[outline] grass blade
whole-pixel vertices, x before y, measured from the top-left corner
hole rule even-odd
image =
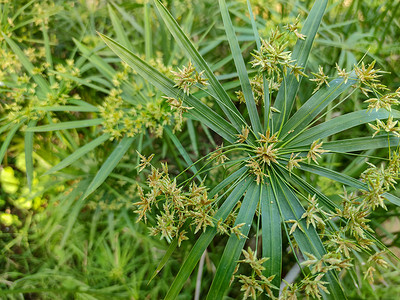
[[[229,13],[225,0],[219,0],[220,9],[223,20],[224,26],[230,47],[237,71],[243,92],[245,100],[248,113],[251,121],[252,127],[255,133],[261,133],[262,129],[254,97],[250,83],[247,71],[240,48],[235,32]]]
[[[321,202],[328,210],[332,212],[336,212],[336,208],[340,207],[322,193],[321,193],[315,188],[306,181],[299,176],[293,173],[289,173],[286,169],[280,166],[279,167],[280,171],[288,182],[292,182],[304,189],[308,194],[313,195],[317,195],[317,196]]]
[[[34,132],[25,132],[24,142],[25,146],[25,162],[26,170],[27,182],[30,192],[32,188],[33,172],[33,144]],[[36,125],[37,121],[36,120],[33,120],[29,121],[27,126],[28,128],[33,127]]]
[[[199,154],[198,145],[195,130],[193,123],[193,122],[191,119],[187,119],[187,127],[189,135],[191,141],[191,145],[194,152],[196,158],[198,158]]]
[[[300,163],[301,169],[330,179],[334,180],[343,184],[359,189],[368,191],[369,190],[367,185],[356,179],[341,173],[319,166]],[[385,198],[390,202],[400,207],[400,198],[397,197],[389,193],[384,193]]]
[[[87,198],[93,192],[103,183],[119,162],[127,151],[133,142],[134,138],[128,137],[124,137],[119,143],[103,164],[88,187],[83,196],[83,199]]]
[[[52,124],[33,127],[28,128],[24,131],[29,132],[45,132],[58,130],[62,130],[80,128],[94,126],[100,125],[105,121],[101,118],[96,119],[82,120],[65,122]]]
[[[54,173],[70,165],[75,162],[87,153],[91,151],[100,145],[105,142],[110,138],[110,134],[103,134],[92,141],[86,144],[78,149],[55,166],[48,170],[44,175],[46,175]]]
[[[301,33],[306,36],[305,40],[298,39],[298,40],[294,48],[292,57],[300,67],[306,68],[307,62],[311,48],[320,24],[327,5],[328,0],[316,0],[305,22]],[[280,87],[274,106],[282,113],[273,115],[274,128],[280,128],[282,123],[285,123],[289,116],[301,81],[301,77],[298,82],[294,75],[288,75],[286,79],[286,86],[288,87],[286,91],[284,85]]]
[[[121,44],[127,48],[132,51],[132,45],[127,35],[125,30],[124,30],[119,18],[118,17],[115,13],[111,6],[111,5],[108,4],[108,9],[113,28],[117,36],[117,41]]]
[[[285,141],[285,137],[289,138],[295,136],[302,130],[318,115],[334,100],[338,97],[351,86],[356,83],[356,80],[349,79],[346,84],[343,78],[337,78],[339,79],[332,80],[329,84],[330,86],[320,90],[311,97],[307,102],[303,104],[300,108],[283,126],[282,131],[281,139]],[[288,134],[289,130],[292,133]]]
[[[274,174],[270,174],[271,178],[271,184],[276,197],[280,212],[284,221],[297,220],[304,231],[297,229],[292,233],[303,255],[305,252],[314,254],[319,260],[326,252],[317,232],[313,226],[307,228],[306,221],[300,218],[305,211],[297,197],[283,181]],[[325,294],[325,299],[335,299],[340,300],[347,299],[335,273],[329,270],[324,277],[324,280],[328,282],[327,288],[330,294]]]
[[[1,146],[0,151],[0,164],[2,164],[4,158],[9,145],[10,145],[12,139],[17,131],[22,125],[23,124],[22,122],[17,124],[16,124],[11,128],[6,137],[4,141]]]
[[[195,174],[197,173],[197,169],[186,150],[185,149],[179,140],[172,132],[170,128],[166,127],[164,129],[168,136],[172,141],[187,164],[188,167],[190,167],[190,170]],[[201,181],[200,177],[198,175],[197,178]]]
[[[52,93],[48,83],[41,75],[37,74],[32,70],[34,70],[34,66],[33,65],[26,56],[17,44],[10,38],[5,34],[3,32],[2,35],[5,40],[10,47],[17,56],[21,63],[29,74],[31,75],[34,80],[40,88],[43,94],[45,97],[48,93]]]
[[[302,146],[310,144],[314,141],[320,139],[324,138],[354,127],[360,125],[375,121],[376,120],[386,119],[390,116],[393,116],[395,119],[400,118],[400,111],[393,110],[390,112],[384,109],[377,110],[379,111],[373,110],[368,112],[367,110],[362,110],[350,113],[340,116],[318,125],[300,134],[287,144],[287,146]]]
[[[282,243],[281,220],[278,207],[273,192],[272,188],[270,184],[263,184],[261,192],[261,210],[262,232],[262,257],[270,258],[263,264],[265,268],[263,275],[267,277],[275,275],[272,284],[279,287],[281,282],[282,260]],[[275,297],[279,295],[279,290],[274,290]]]
[[[66,105],[62,106],[50,106],[38,107],[34,107],[35,110],[42,111],[52,111],[71,112],[71,111],[78,112],[99,112],[99,110],[97,107],[91,106],[79,106],[69,105]]]
[[[345,152],[343,153],[351,152],[368,150],[375,149],[391,147],[393,146],[396,147],[400,144],[400,138],[393,135],[383,135],[381,136],[356,138],[327,142],[323,144],[323,149],[335,152]]]
[[[168,261],[171,256],[178,245],[178,238],[175,238],[171,243],[168,248],[165,254],[157,266],[156,270],[154,272],[150,278],[148,282],[148,284],[152,281],[163,268]]]
[[[144,31],[142,27],[137,23],[132,14],[127,13],[124,9],[112,1],[111,2],[112,4],[124,18],[126,20],[131,24],[134,29],[142,35],[144,34]]]
[[[95,54],[94,50],[91,50],[75,39],[73,39],[74,42],[77,46],[79,50],[83,55],[86,58],[104,75],[107,76],[108,79],[112,80],[116,73],[116,71],[100,57],[96,54]]]
[[[240,256],[246,240],[246,238],[238,238],[236,235],[232,234],[228,241],[221,259],[218,266],[215,276],[207,296],[207,299],[223,299],[229,286],[229,283]],[[235,222],[235,226],[242,223],[246,224],[239,229],[243,235],[248,236],[255,212],[260,199],[260,188],[256,183],[254,179],[250,177],[250,180],[253,180],[249,187],[243,200],[242,204]]]

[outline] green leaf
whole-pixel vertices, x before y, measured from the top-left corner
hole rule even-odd
[[[211,69],[203,58],[172,16],[165,7],[159,0],[154,0],[154,3],[169,30],[174,37],[176,41],[189,58],[192,60],[199,71],[204,71],[205,76],[209,79],[209,87],[218,104],[224,112],[237,131],[241,132],[241,127],[246,125],[245,121],[234,104],[233,103],[224,89],[213,73]]]
[[[281,219],[275,197],[270,183],[262,184],[261,196],[261,210],[262,232],[262,257],[270,258],[263,264],[265,268],[263,275],[269,277],[275,275],[274,279],[272,280],[272,284],[279,287],[281,282],[282,260],[282,242]],[[279,295],[279,290],[274,290],[275,297]]]
[[[330,211],[332,212],[336,212],[336,208],[340,207],[337,205],[331,200],[323,194],[321,193],[315,188],[306,181],[304,180],[299,176],[293,173],[289,173],[288,170],[281,166],[279,166],[279,168],[282,173],[285,177],[285,178],[288,182],[292,182],[296,184],[305,190],[308,194],[313,195],[315,194],[323,205]]]
[[[199,154],[198,146],[195,129],[193,123],[194,122],[190,119],[187,119],[186,124],[187,122],[187,127],[189,135],[191,141],[191,145],[192,147],[196,158],[198,158]]]
[[[103,134],[92,141],[86,144],[78,149],[55,166],[53,167],[44,174],[45,175],[51,174],[60,170],[70,165],[75,162],[83,156],[106,141],[110,138],[110,134]]]
[[[112,4],[124,18],[126,20],[131,24],[134,29],[142,35],[143,35],[144,31],[142,27],[137,23],[132,14],[128,13],[121,7],[116,4],[112,1],[111,2]]]
[[[157,266],[156,270],[154,272],[150,278],[148,282],[148,284],[152,281],[163,268],[168,261],[171,256],[178,245],[178,238],[175,238],[171,243],[168,248],[166,252],[161,260]]]
[[[184,285],[206,249],[217,233],[217,229],[214,227],[208,227],[204,233],[199,237],[185,260],[171,286],[164,300],[173,300],[177,298],[179,293]],[[214,217],[215,219],[224,221],[228,216],[234,207],[243,195],[246,190],[249,186],[252,180],[248,179],[239,182],[238,184],[218,210]]]
[[[264,105],[264,130],[268,130],[266,129],[269,128],[270,110],[270,101],[269,84],[265,74],[263,74],[263,85],[264,93],[263,97]],[[259,34],[257,28],[257,26],[251,6],[250,0],[247,0],[247,4],[251,23],[254,37],[256,42],[257,48],[260,52],[261,46],[261,42]]]
[[[38,111],[55,111],[70,112],[74,111],[75,112],[99,112],[99,110],[97,107],[91,106],[79,106],[69,105],[66,105],[62,106],[52,106],[36,107],[32,108]]]
[[[141,75],[143,79],[149,82],[169,97],[180,98],[183,96],[181,91],[174,87],[175,83],[162,74],[157,70],[149,65],[134,54],[105,35],[99,33],[99,34],[105,42],[117,55],[133,69]],[[191,115],[195,119],[200,121],[213,130],[222,137],[232,143],[236,140],[235,133],[236,132],[235,128],[210,108],[204,104],[198,99],[191,95],[184,97],[184,104],[194,108],[188,111],[188,115]]]
[[[83,199],[87,198],[93,192],[102,184],[117,165],[129,148],[134,140],[134,137],[124,137],[115,148],[103,164],[88,187],[83,196]]]
[[[219,0],[220,9],[223,20],[225,30],[238,74],[246,104],[247,110],[251,121],[252,127],[255,133],[262,133],[262,128],[253,94],[248,75],[241,51],[233,26],[225,0]]]
[[[60,244],[60,248],[63,248],[70,234],[74,224],[85,202],[82,193],[81,195],[76,201],[75,196],[80,194],[80,191],[85,190],[88,185],[89,181],[86,179],[81,181],[80,181],[75,190],[73,190],[70,194],[75,197],[72,197],[74,198],[66,196],[72,201],[69,201],[70,207],[68,207],[68,214],[67,223],[62,233],[63,233],[62,238]],[[62,208],[65,209],[65,206]]]
[[[295,220],[299,222],[303,230],[297,229],[292,234],[304,256],[306,252],[314,254],[319,260],[326,252],[317,232],[313,226],[307,227],[305,219],[300,219],[305,211],[297,197],[287,185],[279,178],[274,174],[271,173],[271,184],[276,198],[281,215],[284,221]],[[346,297],[335,272],[329,270],[322,279],[328,282],[326,286],[330,294],[324,294],[324,299],[334,299],[341,300],[346,299]]]
[[[209,197],[212,198],[223,189],[236,180],[240,178],[244,180],[243,176],[247,173],[248,168],[247,167],[243,167],[241,168],[230,175],[222,181],[215,187],[209,192]]]
[[[25,146],[25,157],[26,173],[28,186],[30,191],[31,191],[32,187],[33,173],[33,142],[34,132],[25,132],[25,136],[24,140]],[[29,120],[27,127],[30,128],[35,126],[37,122],[36,120],[31,120],[30,122]]]
[[[27,128],[25,131],[28,132],[45,132],[59,130],[63,130],[70,129],[87,127],[100,125],[105,121],[101,118],[96,119],[81,120],[75,121],[71,121],[65,122],[46,125],[39,126]]]
[[[110,93],[110,90],[107,89],[95,84],[91,83],[90,77],[88,77],[85,79],[80,78],[75,76],[69,75],[71,74],[62,73],[55,71],[50,70],[49,72],[56,74],[64,78],[68,79],[77,83],[78,85],[85,86],[103,93],[108,94]]]
[[[145,33],[144,37],[145,47],[145,51],[146,59],[151,59],[153,51],[152,46],[153,42],[152,35],[151,20],[150,5],[149,0],[147,0],[143,3],[144,13],[144,27]]]
[[[75,39],[73,39],[74,42],[77,46],[79,50],[83,55],[86,58],[104,75],[109,79],[113,79],[114,75],[115,76],[116,72],[113,68],[100,57],[96,54],[95,55],[94,50],[91,50]]]
[[[52,93],[48,83],[41,75],[37,74],[35,74],[33,65],[26,56],[17,44],[10,38],[6,35],[7,34],[2,33],[3,38],[4,38],[13,51],[17,56],[19,60],[26,70],[29,73],[40,88],[43,94],[45,97],[48,93]]]
[[[229,286],[229,283],[240,256],[246,240],[246,238],[238,238],[235,234],[231,234],[224,251],[221,259],[218,265],[216,273],[207,296],[207,299],[222,299],[226,293]],[[252,181],[245,195],[237,217],[234,226],[242,223],[246,224],[239,229],[243,235],[248,236],[255,212],[260,199],[260,188],[256,183],[254,179],[250,178]]]
[[[191,159],[189,155],[177,137],[174,135],[169,127],[165,127],[164,130],[172,141],[185,161],[188,167],[190,167],[190,170],[195,174],[198,172],[196,167]],[[200,177],[198,176],[197,176],[200,181],[201,181]]]
[[[0,150],[0,164],[2,164],[3,160],[9,145],[10,145],[12,139],[17,131],[22,125],[24,123],[20,122],[22,123],[15,124],[10,130],[7,135],[5,139],[2,143]]]
[[[351,86],[356,83],[356,80],[350,79],[345,83],[343,78],[333,79],[329,84],[330,86],[324,88],[320,90],[311,97],[307,102],[303,104],[300,108],[284,125],[282,129],[282,133],[280,136],[281,140],[287,140],[288,138],[296,136],[300,131],[305,129],[308,124],[325,109],[328,105],[345,91]],[[292,133],[288,134],[289,130]]]
[[[116,32],[118,42],[127,48],[132,51],[132,45],[121,23],[119,18],[115,13],[111,6],[108,3],[108,8],[113,30]]]
[[[368,191],[369,190],[367,185],[358,180],[344,174],[339,173],[335,171],[319,166],[300,163],[300,169],[325,177],[344,184],[355,188]],[[390,202],[400,207],[400,198],[397,197],[389,193],[384,193],[385,198]]]
[[[370,111],[362,110],[346,114],[335,118],[311,128],[304,132],[300,134],[287,144],[287,146],[295,147],[307,145],[311,144],[313,141],[324,138],[354,127],[360,125],[375,121],[376,120],[386,119],[390,116],[394,117],[395,119],[400,118],[400,112],[395,110],[389,111],[383,109],[377,110],[379,111],[374,110]]]
[[[296,60],[297,65],[306,69],[307,62],[312,46],[315,37],[319,27],[327,5],[328,0],[316,0],[303,26],[301,33],[306,36],[305,40],[298,39],[293,51],[292,59]],[[292,74],[287,76],[286,81],[287,90],[285,89],[285,85],[282,85],[275,100],[275,107],[282,113],[273,115],[274,128],[280,128],[282,123],[285,123],[289,116],[300,84],[301,80],[297,81],[296,77]]]
[[[340,140],[329,142],[323,143],[323,150],[329,150],[335,152],[341,152],[343,153],[376,149],[382,148],[393,147],[397,148],[400,143],[400,138],[392,135],[382,135],[384,136],[368,137],[354,138],[350,139]]]

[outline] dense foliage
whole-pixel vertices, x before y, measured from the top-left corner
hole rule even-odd
[[[400,127],[398,123],[400,98],[398,62],[400,25],[397,18],[400,4],[395,1],[301,1],[297,0],[217,1],[23,1],[1,0],[0,5],[0,229],[0,295],[6,299],[103,299],[107,298],[138,299],[230,299],[263,297],[274,299],[388,299],[398,294],[398,220],[400,200],[395,191],[400,170]]]

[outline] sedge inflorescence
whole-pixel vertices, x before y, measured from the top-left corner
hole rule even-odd
[[[399,176],[400,162],[397,151],[391,151],[387,164],[379,167],[372,164],[361,176],[362,188],[358,191],[347,192],[346,188],[341,196],[342,202],[333,209],[321,205],[321,200],[324,196],[318,192],[305,196],[293,187],[294,192],[301,195],[305,206],[304,212],[300,217],[287,219],[282,222],[289,240],[291,250],[295,256],[301,256],[294,236],[311,228],[317,232],[326,250],[326,254],[320,255],[309,253],[303,253],[304,260],[300,265],[309,269],[302,279],[295,283],[288,283],[277,298],[275,291],[278,287],[273,284],[274,276],[266,277],[263,273],[268,257],[262,257],[250,248],[242,252],[244,259],[239,261],[232,280],[237,279],[244,294],[243,299],[250,297],[254,299],[260,294],[265,293],[272,299],[296,299],[299,292],[310,298],[322,299],[323,293],[329,294],[327,278],[334,272],[345,272],[356,264],[353,253],[359,253],[368,256],[367,263],[361,266],[366,280],[373,282],[375,272],[388,267],[385,258],[385,252],[376,251],[370,223],[370,214],[379,207],[385,208],[386,194],[396,184]],[[179,246],[186,239],[189,228],[193,228],[195,233],[211,227],[224,234],[234,234],[239,238],[246,237],[240,230],[245,224],[234,225],[241,202],[237,204],[226,220],[215,218],[218,202],[222,198],[217,195],[209,196],[209,191],[203,181],[195,183],[195,176],[179,184],[179,176],[172,178],[167,167],[164,163],[160,170],[152,166],[147,178],[148,192],[139,187],[140,201],[136,203],[139,219],[147,220],[147,214],[155,213],[155,225],[151,230],[151,234],[170,240],[177,237]],[[298,178],[303,165],[318,165],[330,151],[324,147],[324,140],[318,138],[300,147],[292,147],[280,138],[291,133],[281,132],[281,128],[273,128],[268,121],[264,132],[255,132],[252,127],[243,126],[240,132],[236,134],[236,142],[228,146],[220,145],[211,153],[205,157],[206,167],[213,162],[212,168],[247,167],[246,175],[253,179],[258,185],[271,183],[270,179],[272,173],[278,174],[282,169],[290,177]],[[264,99],[264,86],[268,87],[269,96],[272,100],[273,93],[279,89],[285,77],[291,74],[299,81],[301,77],[308,77],[292,57],[292,53],[288,49],[287,35],[293,34],[299,39],[307,38],[298,31],[300,25],[297,19],[294,24],[287,24],[285,33],[277,29],[273,30],[269,38],[261,41],[261,48],[253,52],[252,66],[258,70],[257,75],[249,80],[256,105],[260,105]],[[367,65],[363,62],[354,67],[354,72],[348,72],[336,64],[336,77],[346,84],[350,80],[354,81],[353,90],[358,89],[366,96],[375,95],[364,102],[368,105],[368,111],[384,109],[390,112],[392,105],[399,104],[400,91],[387,92],[388,88],[379,81],[381,71],[374,68],[375,62]],[[198,72],[190,62],[187,66],[172,73],[177,87],[183,91],[182,99],[166,98],[171,105],[185,113],[192,108],[185,105],[185,96],[189,95],[193,87],[205,86],[208,82],[203,77],[204,71]],[[319,66],[317,72],[311,72],[310,81],[317,85],[310,95],[330,87],[330,78],[325,72],[323,66]],[[369,124],[375,131],[374,136],[383,130],[400,136],[400,127],[390,115],[387,121],[377,120],[377,125]],[[241,266],[246,264],[251,270],[250,276],[242,273],[236,275]],[[236,94],[240,104],[245,102],[243,92],[239,90]],[[150,158],[142,157],[141,169],[150,164]],[[270,104],[269,118],[271,113],[282,114]]]

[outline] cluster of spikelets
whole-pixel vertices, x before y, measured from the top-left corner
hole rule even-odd
[[[123,90],[119,89],[113,89],[105,99],[101,106],[99,108],[100,114],[104,120],[103,125],[104,132],[109,133],[112,138],[116,138],[118,139],[124,136],[132,137],[143,132],[144,128],[148,129],[150,133],[154,134],[157,137],[162,137],[164,126],[172,124],[174,115],[182,120],[181,116],[177,110],[169,106],[167,102],[162,98],[157,98],[142,104],[132,105],[123,100],[121,96]],[[179,128],[182,121],[178,121],[179,126],[174,128]]]
[[[115,87],[105,99],[100,109],[100,113],[104,121],[103,123],[104,131],[108,133],[114,138],[120,138],[124,136],[132,137],[146,129],[156,137],[162,137],[164,127],[170,125],[174,125],[174,131],[180,131],[185,120],[183,114],[192,108],[183,105],[183,100],[170,97],[157,97],[154,92],[144,90],[143,85],[136,83],[135,76],[137,74],[124,64],[124,68],[121,72],[117,72],[112,81]],[[185,66],[177,72],[173,71],[171,67],[164,66],[161,59],[158,55],[157,58],[150,61],[150,64],[155,67],[161,72],[174,80],[177,87],[183,90],[184,94],[188,94],[193,86],[198,85],[206,85],[208,80],[202,77],[203,72],[198,73],[193,65],[189,62],[188,66]],[[123,82],[134,82],[135,95],[141,97],[146,97],[146,102],[135,105],[128,103],[122,99],[121,95],[123,91],[120,87]]]
[[[204,86],[208,84],[208,79],[204,78],[203,77],[204,70],[199,73],[196,70],[195,66],[189,61],[188,65],[183,67],[182,69],[178,69],[178,72],[172,71],[172,73],[174,76],[174,80],[176,83],[176,87],[177,87],[183,90],[185,94],[189,94],[191,90],[191,87],[196,85],[197,84]]]
[[[33,120],[39,120],[43,118],[46,111],[40,109],[43,107],[57,105],[65,105],[69,99],[79,99],[79,96],[73,91],[76,85],[73,80],[67,78],[68,76],[79,77],[80,71],[74,64],[74,60],[67,60],[62,64],[58,64],[54,66],[54,70],[45,59],[46,54],[44,47],[35,49],[31,48],[24,49],[24,54],[33,65],[32,74],[34,75],[39,74],[46,78],[51,78],[51,91],[45,94],[38,92],[38,84],[24,70],[21,63],[15,54],[8,48],[4,48],[0,49],[0,67],[1,65],[0,77],[3,107],[8,119],[12,122],[19,123],[22,119]]]
[[[297,33],[298,23],[298,19],[296,24],[288,24],[286,27],[287,31],[282,32],[277,28],[271,31],[271,35],[267,40],[261,39],[261,47],[259,51],[257,50],[252,53],[253,59],[251,63],[254,68],[258,68],[260,72],[268,77],[270,91],[278,90],[282,82],[283,78],[287,74],[288,70],[299,80],[299,76],[307,76],[302,70],[303,68],[297,65],[295,61],[292,58],[292,53],[287,50],[288,44],[287,34],[293,33],[300,38],[304,40],[305,36]],[[251,81],[256,100],[260,99],[264,93],[262,83],[262,77],[258,73]],[[237,92],[239,101],[243,102],[243,96],[241,92]]]
[[[33,66],[32,75],[39,75],[52,82],[51,91],[45,94],[38,92],[39,88],[33,77],[28,75],[18,58],[9,48],[0,48],[0,64],[1,68],[0,75],[0,89],[3,95],[1,108],[6,114],[8,119],[13,122],[19,122],[23,120],[42,120],[46,114],[55,117],[54,113],[40,108],[44,107],[66,105],[70,99],[79,100],[80,96],[76,92],[76,88],[81,72],[72,59],[68,59],[63,63],[52,66],[47,62],[45,47],[24,49],[24,54]],[[163,128],[168,125],[173,125],[174,131],[180,131],[184,122],[183,113],[191,108],[182,106],[182,100],[168,99],[157,96],[150,90],[143,86],[134,71],[123,63],[123,68],[117,72],[111,82],[114,87],[99,106],[100,116],[104,119],[103,126],[103,131],[110,134],[111,139],[118,139],[124,136],[132,137],[148,129],[155,137],[161,137],[163,133]],[[129,98],[136,97],[140,99],[135,105],[121,98],[126,82],[133,82],[132,87],[133,94],[125,95]],[[172,68],[164,66],[161,57],[157,56],[149,62],[173,79],[171,72]],[[197,72],[193,71],[197,80],[204,84],[207,82]]]
[[[245,224],[238,224],[234,226],[240,203],[232,212],[225,222],[215,219],[216,207],[218,200],[218,194],[211,198],[208,193],[208,188],[202,183],[199,185],[193,182],[186,189],[178,184],[176,178],[172,179],[169,174],[168,165],[163,162],[161,169],[157,169],[150,163],[154,155],[147,157],[139,154],[141,160],[138,171],[142,172],[146,167],[150,166],[150,171],[147,176],[147,184],[150,190],[146,192],[138,185],[138,193],[141,200],[133,204],[138,207],[135,212],[139,214],[138,222],[143,219],[147,223],[147,214],[151,213],[153,207],[156,214],[156,225],[151,228],[151,235],[160,235],[160,237],[170,241],[174,238],[178,238],[178,244],[180,247],[181,242],[188,239],[186,235],[188,227],[194,227],[194,234],[201,230],[204,232],[208,226],[216,227],[218,233],[227,235],[234,234],[239,238],[243,236],[239,229]],[[190,225],[185,225],[189,221]]]

